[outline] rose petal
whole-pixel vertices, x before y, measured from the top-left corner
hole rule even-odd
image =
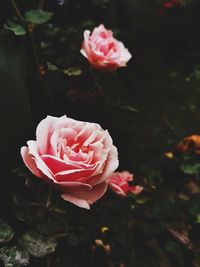
[[[24,146],[21,149],[21,155],[25,164],[34,175],[38,177],[42,177],[42,175],[40,171],[41,170],[38,170],[34,157],[29,154],[29,150],[28,147]]]
[[[79,180],[83,181],[92,175],[93,171],[93,169],[89,170],[78,170],[78,171],[76,170],[70,173],[67,171],[62,172],[55,174],[55,177],[57,181],[79,181]]]
[[[62,194],[62,198],[65,200],[69,201],[76,205],[80,207],[87,208],[89,207],[89,204],[93,204],[95,202],[103,196],[107,189],[108,184],[106,183],[102,183],[92,188],[92,190],[86,191],[75,192],[72,196],[72,194]]]
[[[58,158],[51,155],[42,155],[41,157],[42,159],[49,168],[51,169],[52,173],[57,174],[55,173],[61,172],[66,170],[81,169],[82,169],[80,165],[77,163],[76,165],[76,162],[66,162],[63,160]]]
[[[61,197],[66,201],[68,201],[72,203],[73,204],[74,204],[79,207],[87,209],[90,209],[90,207],[87,201],[83,199],[80,199],[70,195],[66,194],[62,194]]]
[[[36,132],[36,136],[37,144],[39,151],[40,154],[45,154],[47,153],[48,145],[50,141],[50,137],[52,133],[52,129],[57,121],[64,120],[66,119],[66,116],[65,116],[58,118],[50,116],[48,116],[40,122],[37,127]]]
[[[29,141],[27,142],[29,150],[29,155],[30,153],[33,157],[34,155],[36,166],[37,164],[37,167],[41,172],[52,180],[54,180],[54,177],[52,172],[51,171],[41,158],[39,154],[38,155],[38,150],[36,141]]]
[[[82,191],[87,192],[90,190],[92,190],[92,186],[88,184],[79,182],[69,182],[63,181],[65,182],[60,182],[54,181],[54,184],[60,189],[62,193],[69,194],[73,195],[74,193]]]
[[[136,186],[130,186],[129,191],[134,194],[136,195],[142,192],[143,191],[143,187],[138,185],[134,185]]]
[[[72,181],[80,179],[83,180],[84,176],[85,177],[89,178],[93,173],[96,167],[98,166],[99,162],[95,162],[94,164],[85,164],[81,162],[77,162],[69,161],[66,162],[58,158],[56,158],[50,155],[44,155],[43,154],[42,159],[46,165],[50,168],[54,176],[57,181]]]
[[[117,150],[115,146],[113,146],[106,161],[105,160],[105,165],[102,173],[93,177],[91,177],[89,184],[94,185],[95,185],[99,184],[108,179],[111,175],[117,168],[119,164],[118,158],[118,154]]]
[[[126,196],[125,192],[117,185],[111,182],[109,182],[109,186],[111,190],[120,195],[125,196]]]
[[[85,196],[84,196],[86,200],[87,200],[89,204],[92,204],[102,197],[105,193],[107,189],[108,185],[109,184],[105,182],[100,184],[99,184],[93,187],[92,190],[88,191],[89,192],[84,192],[83,195],[85,194]]]

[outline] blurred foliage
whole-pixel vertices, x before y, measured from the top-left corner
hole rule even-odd
[[[3,221],[1,219],[0,221],[0,243],[8,242],[9,241],[13,238],[14,234],[14,233],[11,227]]]
[[[200,195],[199,172],[185,171],[182,167],[188,159],[185,152],[181,153],[175,149],[171,154],[167,153],[160,162],[159,168],[155,171],[143,168],[143,174],[138,177],[145,190],[138,196],[130,195],[125,198],[121,198],[110,191],[97,203],[93,206],[91,211],[79,209],[75,206],[60,199],[58,192],[54,192],[42,181],[38,180],[23,167],[17,169],[13,194],[17,219],[20,223],[17,229],[17,237],[12,243],[16,248],[20,247],[27,255],[31,255],[30,262],[31,266],[37,266],[38,262],[37,258],[47,257],[46,260],[54,266],[142,266],[153,266],[169,267],[178,266],[199,266],[198,260],[199,246],[199,236],[200,226],[199,222],[200,210]],[[192,165],[199,161],[199,156],[190,154],[190,161],[192,158]],[[8,248],[6,244],[3,250]]]
[[[200,38],[199,34],[200,4],[197,0],[178,1],[162,0],[145,1],[133,0],[82,0],[34,1],[18,0],[12,1],[2,0],[2,6],[0,11],[1,37],[16,35],[18,39],[24,38],[26,49],[22,48],[26,58],[26,85],[28,89],[32,113],[32,130],[47,113],[55,116],[66,114],[77,119],[97,122],[109,130],[119,151],[120,169],[133,171],[136,182],[144,187],[144,191],[136,197],[132,195],[122,199],[110,191],[88,211],[80,209],[60,199],[58,192],[49,192],[49,187],[29,173],[24,166],[12,172],[14,177],[12,192],[6,190],[6,194],[12,194],[14,206],[9,222],[10,226],[5,221],[0,220],[0,258],[3,266],[9,267],[22,266],[91,267],[178,267],[200,267],[200,261],[200,156],[191,151],[181,152],[176,150],[176,144],[186,136],[200,133],[199,125],[200,103]],[[81,55],[80,50],[84,29],[90,29],[102,23],[113,30],[115,36],[125,44],[133,56],[127,67],[112,74],[95,71]],[[16,84],[17,78],[24,83],[19,75],[10,80],[10,73],[6,75],[0,70],[1,78],[5,77],[8,81],[7,85],[10,90],[9,82]],[[19,71],[18,58],[13,57],[12,61],[5,61]],[[16,44],[11,38],[10,46],[6,46],[12,56]],[[9,135],[2,138],[6,144],[14,137]],[[17,113],[13,109],[13,105],[7,105],[13,114]],[[30,133],[30,138],[34,138],[34,130]]]

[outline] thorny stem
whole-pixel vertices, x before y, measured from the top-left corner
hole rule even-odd
[[[15,1],[16,0],[11,0],[12,5],[15,10],[16,13],[20,20],[23,21],[24,19]]]

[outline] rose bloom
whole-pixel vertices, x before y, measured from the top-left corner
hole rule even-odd
[[[41,121],[37,127],[36,134],[36,140],[31,140],[27,142],[27,146],[21,147],[21,154],[24,162],[31,172],[42,179],[61,190],[61,195],[63,199],[83,208],[89,209],[91,204],[103,196],[107,189],[109,176],[113,173],[118,166],[118,155],[117,150],[113,143],[108,131],[102,129],[98,124],[74,120],[65,116],[59,118],[55,117],[47,116],[48,117]]]
[[[143,189],[144,188],[138,185],[131,186],[128,182],[133,181],[133,174],[127,171],[122,171],[124,172],[116,172],[111,175],[109,179],[109,186],[111,189],[113,191],[119,195],[123,196],[127,196],[127,195],[129,192],[134,194],[135,195],[139,194]]]
[[[86,57],[92,66],[97,69],[101,69],[111,71],[115,70],[119,67],[125,67],[127,62],[129,61],[132,56],[128,50],[124,47],[123,43],[117,40],[113,36],[113,31],[105,29],[104,25],[101,25],[93,29],[91,35],[89,30],[84,30],[84,38],[80,52]]]

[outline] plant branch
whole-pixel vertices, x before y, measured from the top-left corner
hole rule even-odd
[[[168,227],[167,226],[167,230],[170,234],[175,239],[185,247],[188,251],[192,252],[194,249],[193,245],[192,244],[188,238],[184,235]]]
[[[45,0],[40,0],[38,7],[38,9],[41,9],[39,10],[43,9],[45,2]]]
[[[16,0],[11,0],[11,3],[18,17],[22,22],[24,19],[15,1]]]

